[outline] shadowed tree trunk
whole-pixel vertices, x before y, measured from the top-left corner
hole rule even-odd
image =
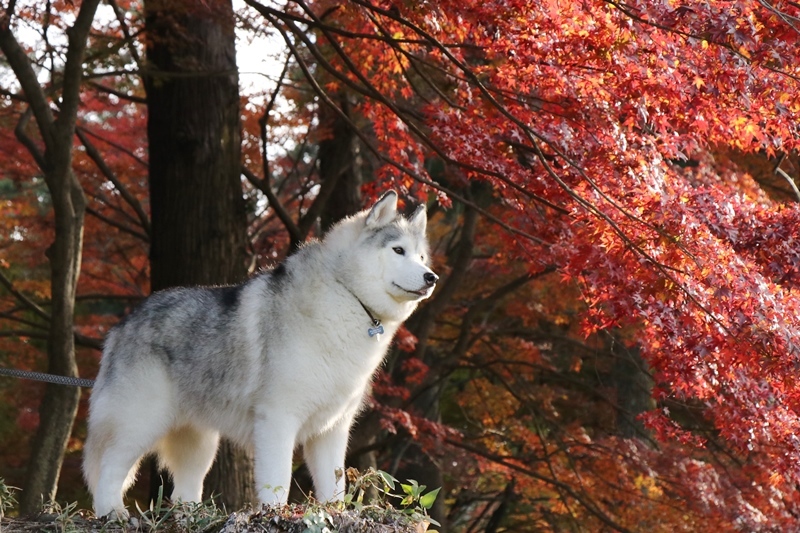
[[[72,170],[73,144],[79,99],[83,59],[87,39],[99,0],[87,0],[82,3],[79,14],[68,33],[69,39],[60,97],[59,114],[55,117],[30,61],[12,33],[12,13],[6,12],[0,20],[0,47],[22,88],[29,106],[17,129],[17,135],[41,168],[53,203],[55,238],[47,253],[51,270],[51,307],[47,347],[48,372],[68,376],[77,376],[73,323],[76,288],[80,270],[83,236],[84,213],[86,203],[82,188]],[[24,515],[40,512],[42,501],[55,500],[59,474],[80,397],[79,388],[48,384],[39,412],[40,423],[34,438],[26,476],[26,483],[20,499],[20,510]],[[31,116],[35,119],[44,145],[44,151],[25,134],[25,125]]]
[[[362,179],[358,170],[355,135],[349,122],[326,106],[321,106],[320,111],[320,122],[330,124],[331,136],[319,143],[319,166],[321,185],[320,196],[326,198],[323,210],[320,215],[320,222],[324,232],[341,219],[358,212],[362,207],[360,188]],[[342,95],[339,100],[341,110],[346,116],[350,116],[350,107],[346,95]]]
[[[617,430],[619,435],[626,438],[640,438],[649,434],[643,423],[637,419],[637,416],[655,407],[652,397],[652,390],[653,382],[647,370],[647,364],[641,356],[639,348],[635,345],[626,347],[622,341],[612,337],[610,349],[614,359],[614,363],[611,369],[611,383],[615,386],[617,393]]]
[[[177,285],[207,285],[241,282],[246,276],[246,216],[240,178],[240,138],[238,76],[236,65],[233,10],[229,1],[207,2],[200,0],[146,0],[145,5],[147,40],[147,72],[146,79],[150,165],[150,192],[152,216],[151,271],[153,291]],[[205,480],[205,493],[219,495],[218,502],[236,510],[254,499],[251,461],[244,452],[223,440],[215,465]]]

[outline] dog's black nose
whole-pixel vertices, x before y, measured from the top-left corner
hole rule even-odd
[[[433,286],[437,281],[439,279],[437,275],[431,272],[427,272],[429,273],[425,273],[423,277],[425,282],[429,286]]]

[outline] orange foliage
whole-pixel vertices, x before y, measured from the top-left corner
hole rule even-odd
[[[323,112],[345,99],[354,105],[348,117],[357,133],[365,199],[392,185],[410,201],[431,199],[436,268],[444,278],[466,273],[441,307],[429,337],[403,330],[397,364],[375,382],[385,431],[413,435],[445,471],[453,527],[470,530],[498,521],[510,529],[660,530],[796,530],[800,507],[795,486],[800,480],[800,395],[796,376],[800,349],[798,204],[764,192],[756,178],[737,164],[737,152],[772,163],[797,150],[800,109],[800,34],[790,22],[800,15],[796,3],[729,1],[652,2],[483,0],[291,2],[282,10],[249,0],[239,23],[249,35],[266,32],[264,23],[297,48],[280,83],[281,105],[271,107],[272,87],[257,87],[242,96],[243,166],[276,192],[283,207],[299,219],[320,188],[316,145],[332,134]],[[87,78],[79,126],[107,166],[105,172],[78,138],[74,167],[89,198],[77,333],[97,340],[134,301],[148,292],[146,145],[141,85],[125,35],[141,28],[140,4],[117,2],[126,12],[126,32],[118,19],[96,20],[88,71],[106,74]],[[46,250],[53,237],[48,201],[35,164],[14,136],[25,98],[7,86],[0,114],[1,194],[0,267],[19,292],[44,307],[49,296]],[[0,294],[1,364],[40,368],[44,320],[7,290]],[[287,253],[288,234],[255,182],[247,184],[253,269],[276,262]],[[9,407],[0,412],[1,452],[16,468],[39,389],[3,382],[1,391]],[[481,215],[465,264],[455,260],[468,211]],[[430,388],[436,388],[442,421],[422,417],[411,405]],[[49,31],[60,32],[73,4],[56,1]],[[33,7],[18,8],[18,23],[41,28],[44,15]],[[81,352],[82,373],[90,377],[97,363],[97,351]],[[30,50],[39,54],[47,45],[39,39]],[[53,61],[65,46],[55,39]]]

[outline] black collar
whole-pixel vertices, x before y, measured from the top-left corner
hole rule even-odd
[[[368,328],[367,332],[371,338],[377,335],[384,334],[384,329],[382,325],[381,320],[375,317],[375,316],[363,302],[343,283],[337,279],[336,281],[346,289],[358,302],[367,314],[368,315],[373,327]]]
[[[384,329],[382,325],[380,320],[376,318],[373,314],[364,304],[361,300],[356,297],[357,300],[369,317],[374,327],[368,329],[368,333],[370,337],[384,333]]]

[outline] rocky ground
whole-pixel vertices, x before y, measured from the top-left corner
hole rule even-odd
[[[21,533],[38,532],[69,533],[92,532],[125,533],[158,531],[181,533],[185,532],[210,533],[325,533],[338,531],[344,533],[425,533],[428,522],[414,520],[396,513],[387,513],[369,509],[333,511],[320,507],[289,506],[281,508],[266,507],[240,511],[227,516],[210,516],[198,517],[177,513],[152,519],[145,515],[122,523],[96,519],[81,512],[54,514],[44,514],[28,518],[3,518],[0,522],[0,533]]]

